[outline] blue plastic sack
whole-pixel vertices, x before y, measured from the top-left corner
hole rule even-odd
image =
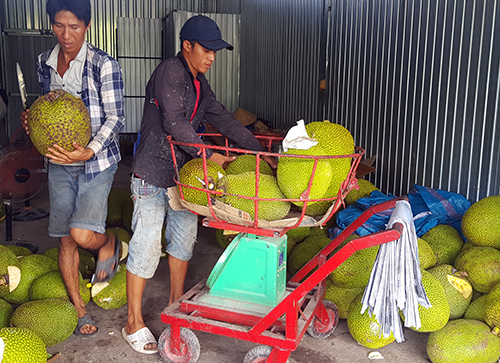
[[[417,236],[420,237],[433,227],[439,224],[447,224],[453,227],[464,237],[461,231],[461,219],[466,210],[471,206],[470,201],[460,194],[447,191],[420,186],[415,184],[409,194],[407,195],[412,209]],[[372,205],[377,204],[395,198],[392,194],[386,195],[376,189],[371,193],[370,197],[360,198],[353,204],[338,213],[336,219],[337,227],[330,229],[330,235],[332,239],[353,222],[367,209]],[[390,217],[392,213],[392,208],[374,215],[354,232],[361,236],[385,230]]]

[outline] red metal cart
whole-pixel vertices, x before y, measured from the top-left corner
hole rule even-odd
[[[334,254],[331,254],[341,243],[374,214],[393,208],[399,198],[370,207],[347,228],[334,239],[286,283],[286,295],[277,305],[266,310],[252,311],[207,303],[199,298],[209,293],[206,278],[198,283],[172,305],[164,309],[161,315],[161,321],[169,325],[159,337],[159,349],[162,359],[166,362],[195,362],[199,359],[200,348],[199,342],[192,329],[253,342],[260,344],[248,352],[244,359],[244,363],[284,363],[299,344],[306,331],[314,338],[325,338],[331,335],[338,323],[338,310],[332,302],[324,300],[327,276],[356,251],[373,246],[396,240],[401,237],[403,226],[397,223],[392,229],[358,238],[349,242]],[[257,219],[253,225],[245,226],[229,223],[218,218],[214,215],[204,219],[203,225],[272,237],[279,237],[295,226],[278,229],[268,229],[259,227]],[[339,209],[346,194],[356,184],[355,171],[364,150],[357,148],[357,154],[349,156],[353,158],[353,165],[336,198],[329,199],[334,207],[329,210],[329,217]],[[302,222],[312,179],[308,189],[300,200],[306,201],[298,225]],[[219,150],[248,152],[247,150],[231,149],[223,147]],[[279,154],[261,153],[260,156],[265,155],[282,156]],[[206,151],[202,145],[195,145],[201,147],[204,157]],[[172,146],[177,143],[170,140]],[[317,164],[318,157],[315,162],[314,171]]]

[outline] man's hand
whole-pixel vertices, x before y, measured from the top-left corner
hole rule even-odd
[[[235,156],[231,157],[227,157],[221,154],[214,152],[210,158],[208,159],[210,160],[217,163],[218,164],[224,169],[226,169],[227,165],[231,162],[235,160],[236,158]]]
[[[85,161],[91,158],[94,154],[93,150],[89,148],[84,148],[74,141],[73,145],[76,149],[73,151],[68,151],[56,144],[52,148],[48,148],[49,153],[44,156],[48,157],[52,161],[56,163],[65,164],[70,164],[79,161]]]
[[[262,160],[263,159],[270,165],[272,169],[277,169],[277,162],[275,158],[271,156],[262,156]]]
[[[27,135],[28,133],[29,135],[28,123],[27,121],[29,109],[27,109],[22,111],[21,112],[20,119],[22,127],[25,129]]]

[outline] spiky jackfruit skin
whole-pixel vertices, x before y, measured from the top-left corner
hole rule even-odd
[[[462,231],[467,240],[476,245],[483,246],[492,247],[500,249],[500,193],[499,195],[491,196],[484,198],[473,204],[464,214],[462,218],[461,225]]]
[[[430,359],[434,363],[464,363],[477,362],[492,363],[497,362],[500,352],[500,339],[489,331],[489,327],[484,323],[476,320],[466,319],[450,320],[441,330],[430,333],[428,338],[427,347],[427,353]]]
[[[291,275],[294,275],[308,262],[323,248],[315,243],[307,243],[303,242],[296,245],[290,253],[288,260],[288,270]]]
[[[225,230],[219,229],[218,228],[215,232],[215,237],[218,244],[222,249],[226,249],[227,247],[233,240],[237,235],[232,233],[230,234],[225,233]]]
[[[65,340],[72,334],[76,327],[78,322],[78,314],[75,307],[70,301],[60,298],[54,298],[27,302],[19,306],[14,312],[11,319],[11,324],[17,327],[30,329],[40,337],[48,348]]]
[[[326,279],[326,284],[325,299],[332,301],[337,307],[339,312],[339,319],[347,319],[349,309],[350,305],[356,296],[364,292],[365,287],[353,288],[345,288],[336,286],[330,279]]]
[[[375,315],[370,315],[367,309],[363,314],[361,314],[363,293],[359,293],[353,300],[350,305],[347,316],[347,324],[351,335],[357,342],[363,346],[371,349],[375,349],[383,347],[395,341],[395,339],[392,333],[388,337],[384,337],[381,331],[381,328]]]
[[[123,217],[123,213],[124,205],[127,204],[133,203],[131,199],[131,193],[129,189],[114,187],[113,189],[112,187],[108,196],[108,207],[107,212],[106,223],[107,227],[120,227],[124,225]]]
[[[3,354],[0,354],[0,361],[3,363],[45,363],[47,360],[47,353],[45,345],[40,337],[32,331],[24,328],[10,327],[7,327],[0,329],[0,346],[4,346]]]
[[[422,238],[418,238],[417,242],[418,244],[418,252],[420,265],[421,269],[425,269],[426,270],[432,267],[434,267],[437,263],[437,258],[429,244],[424,240]]]
[[[29,289],[29,297],[30,301],[37,300],[41,300],[51,298],[63,298],[69,300],[69,297],[61,275],[59,271],[52,271],[41,276],[34,280]],[[80,275],[79,280],[80,294],[85,304],[87,304],[90,300],[90,290],[85,279]]]
[[[21,246],[11,245],[6,245],[6,247],[10,249],[17,257],[21,257],[26,256],[33,254],[29,249]]]
[[[344,199],[346,205],[348,206],[355,203],[358,199],[365,197],[370,197],[371,193],[375,190],[379,190],[376,186],[369,181],[365,179],[357,179],[358,187],[359,185],[359,190],[353,189],[349,191],[349,192]]]
[[[41,96],[31,105],[28,115],[28,123],[29,135],[33,144],[42,155],[48,154],[48,148],[56,144],[69,151],[74,151],[73,142],[77,142],[81,147],[86,147],[90,140],[91,136],[91,124],[89,114],[87,108],[82,100],[63,90],[58,89],[50,93],[55,93],[55,99],[52,100],[50,94]]]
[[[472,285],[475,291],[476,290],[483,293],[488,293],[500,280],[500,251],[491,247],[472,247],[461,253],[459,255],[455,261],[454,266],[459,270],[467,272],[468,276],[468,280]]]
[[[294,237],[297,243],[301,243],[308,235],[309,237],[311,227],[296,227],[298,228],[291,229],[286,233],[288,237]]]
[[[465,319],[471,319],[478,320],[484,322],[486,321],[485,312],[487,304],[488,299],[488,295],[482,295],[470,303],[463,317]]]
[[[252,154],[243,154],[238,156],[235,160],[228,164],[227,168],[225,170],[226,174],[240,174],[246,172],[256,172],[256,156]],[[273,175],[272,169],[266,161],[261,158],[259,168],[259,173],[262,174]]]
[[[120,264],[116,273],[114,277],[109,281],[109,285],[94,296],[92,298],[93,302],[100,307],[107,310],[117,309],[121,307],[127,303],[126,282],[126,264]]]
[[[13,313],[13,307],[6,301],[2,299],[0,299],[0,328],[6,327],[10,326],[10,319]]]
[[[19,267],[21,270],[21,279],[17,288],[3,298],[10,303],[19,305],[29,301],[29,289],[34,280],[40,276],[51,271],[57,271],[59,268],[58,263],[49,257],[43,255],[34,254],[23,257],[19,260]]]
[[[282,154],[303,155],[350,155],[354,153],[354,143],[353,138],[349,131],[343,126],[326,121],[320,122],[310,122],[305,127],[309,137],[317,139],[318,144],[307,150],[291,149]],[[316,199],[331,198],[336,196],[341,184],[347,177],[351,164],[351,158],[319,159],[308,199]],[[287,157],[281,157],[278,162],[277,175],[279,185],[285,195],[290,199],[298,199],[307,188],[312,175],[315,160]],[[319,215],[324,214],[332,202],[309,202],[306,213],[310,215]],[[304,202],[294,202],[300,208]]]
[[[472,300],[472,288],[466,279],[462,277],[462,273],[457,271],[453,266],[444,264],[443,265],[439,265],[428,270],[428,272],[438,279],[445,291],[446,297],[450,307],[450,320],[462,317],[470,304]],[[450,282],[448,278],[448,275],[454,276],[463,281],[463,283],[467,284],[470,289],[470,293],[463,293],[455,288]]]
[[[205,185],[205,179],[203,167],[203,159],[199,158],[197,159],[193,159],[187,162],[181,169],[179,173],[179,183],[196,188],[214,190],[216,189],[220,178],[226,174],[223,168],[218,164],[210,160],[206,160],[208,185]],[[208,205],[208,197],[206,192],[187,187],[183,187],[179,186],[180,190],[182,187],[182,194],[185,200],[191,203],[206,206]]]
[[[432,249],[436,255],[437,260],[437,264],[448,264],[452,265],[463,247],[464,242],[458,231],[450,225],[439,224],[433,227],[422,236],[422,239],[426,241]]]
[[[249,214],[253,220],[255,217],[255,201],[250,199],[242,198],[238,196],[256,197],[256,175],[253,171],[240,174],[232,175],[227,175],[219,180],[218,189],[225,193],[219,197],[221,201]],[[267,201],[259,201],[258,206],[258,218],[262,220],[271,221],[282,219],[287,215],[290,209],[290,203],[286,201],[272,200]],[[263,199],[286,199],[279,187],[274,176],[263,174],[259,176],[259,194],[257,197]]]
[[[8,266],[14,266],[19,267],[19,261],[16,256],[15,253],[5,246],[0,244],[0,278],[3,276],[8,276]],[[4,298],[9,293],[10,289],[9,284],[0,284],[0,298]]]
[[[95,259],[93,255],[89,252],[81,248],[78,248],[79,258],[79,271],[84,279],[89,279],[95,271]],[[58,248],[54,247],[44,252],[45,256],[49,257],[58,263]]]

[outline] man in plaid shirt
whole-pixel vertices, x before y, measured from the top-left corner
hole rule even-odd
[[[89,0],[48,0],[46,7],[58,43],[54,48],[44,52],[38,58],[37,64],[40,92],[54,98],[60,88],[82,99],[87,107],[91,119],[92,137],[88,145],[73,144],[75,151],[68,151],[56,145],[48,149],[48,181],[50,205],[49,236],[60,238],[59,253],[59,266],[68,294],[78,313],[79,319],[75,334],[89,336],[97,333],[98,329],[95,322],[87,315],[84,302],[79,293],[79,260],[78,247],[98,252],[98,260],[94,281],[107,281],[113,277],[118,265],[121,242],[112,234],[106,234],[105,223],[107,212],[107,200],[120,157],[118,135],[124,125],[124,114],[123,83],[121,69],[117,61],[108,54],[85,41],[85,35],[90,26],[91,9]],[[27,112],[22,112],[21,119],[27,131]]]

